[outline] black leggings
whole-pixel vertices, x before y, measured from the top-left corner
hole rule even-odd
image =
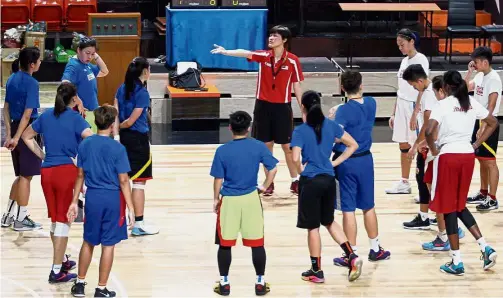
[[[220,276],[228,276],[231,263],[232,259],[231,252],[231,247],[220,246],[218,252],[217,256]],[[256,275],[265,275],[266,257],[266,253],[264,247],[260,246],[261,247],[252,247],[252,259],[254,267],[255,267]]]
[[[425,162],[425,158],[422,153],[418,153],[417,156],[416,162],[417,168],[416,175],[416,179],[418,186],[420,202],[420,204],[429,204],[431,199],[430,192],[428,188],[426,183],[424,183],[425,168],[426,164]]]
[[[444,214],[444,216],[446,227],[447,235],[453,235],[458,233],[458,223],[457,219],[459,218],[463,223],[467,229],[469,229],[473,227],[473,226],[477,224],[471,212],[466,208],[459,212],[455,212]]]

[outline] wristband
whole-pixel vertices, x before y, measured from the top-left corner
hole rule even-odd
[[[115,139],[113,140],[120,141],[120,136],[119,135],[115,135],[114,138]]]

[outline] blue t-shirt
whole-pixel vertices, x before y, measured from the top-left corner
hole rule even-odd
[[[31,118],[38,118],[38,108],[40,108],[39,91],[39,84],[37,80],[27,73],[23,71],[19,71],[12,74],[8,79],[6,85],[5,101],[9,103],[9,112],[11,120],[16,121],[20,121],[25,110],[30,108],[33,109],[31,116]]]
[[[109,137],[98,135],[92,135],[81,142],[78,148],[77,167],[84,169],[85,179],[85,184],[88,188],[93,189],[120,190],[119,175],[131,171],[126,150],[124,146],[113,139]]]
[[[85,108],[90,111],[93,111],[99,107],[97,93],[98,95],[96,75],[97,76],[101,70],[95,65],[90,63],[86,64],[82,63],[78,58],[70,58],[65,68],[62,78],[62,80],[67,80],[76,86],[78,96],[82,101]]]
[[[347,100],[349,101],[339,107],[336,114],[335,120],[343,126],[345,131],[353,137],[359,146],[355,154],[370,150],[372,143],[372,132],[375,120],[376,112],[376,100],[372,97],[363,97],[363,104],[362,104],[354,100]],[[339,143],[334,145],[333,152],[343,152],[347,147],[343,144]]]
[[[252,138],[245,138],[241,139],[236,139],[221,146],[216,150],[211,169],[210,175],[216,178],[223,178],[224,180],[220,194],[223,196],[238,196],[248,194],[257,190],[257,183],[259,166],[262,162],[268,171],[273,169],[277,166],[278,161],[272,154],[265,144]]]
[[[336,122],[325,118],[322,125],[321,134],[321,142],[318,144],[315,131],[312,127],[305,123],[295,128],[294,133],[293,131],[290,147],[301,147],[302,163],[307,163],[301,175],[311,178],[321,174],[326,174],[334,177],[334,171],[330,159],[335,138],[341,138],[344,133],[343,127]]]
[[[33,130],[42,136],[45,147],[46,156],[41,167],[45,168],[68,164],[73,164],[71,157],[76,158],[78,146],[82,140],[82,132],[87,128],[91,128],[80,114],[68,108],[61,114],[57,118],[54,114],[54,108],[50,108],[43,112],[39,118],[32,123]]]
[[[130,96],[128,100],[126,100],[126,88],[124,83],[118,88],[115,99],[116,98],[118,102],[119,115],[119,119],[121,123],[125,120],[128,119],[133,112],[135,108],[142,108],[143,110],[140,116],[134,123],[129,129],[143,133],[147,133],[149,130],[147,114],[147,111],[150,105],[150,96],[146,88],[139,84],[135,85],[135,89]]]

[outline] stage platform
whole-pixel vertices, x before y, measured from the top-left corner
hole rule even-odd
[[[353,63],[354,68],[362,72],[365,95],[374,96],[378,102],[377,117],[385,119],[391,115],[398,85],[397,74],[402,57],[365,57],[361,58],[354,58]],[[220,119],[227,120],[229,114],[237,110],[245,110],[252,115],[255,102],[257,72],[207,72],[203,70],[203,74],[206,84],[216,85],[222,95],[220,101]],[[314,90],[322,94],[322,106],[325,112],[335,105],[342,103],[344,98],[340,85],[340,74],[348,69],[345,58],[307,57],[309,58],[300,58],[305,78],[303,85],[304,90]],[[152,100],[152,123],[171,123],[171,101],[166,95],[166,89],[169,75],[164,72],[152,73],[148,87]],[[455,57],[453,65],[448,63],[442,57],[433,57],[431,65],[430,77],[443,74],[446,70],[453,69],[459,70],[464,76],[469,61],[469,57]],[[493,65],[503,79],[503,57],[496,56]],[[301,115],[297,104],[293,104],[294,117],[298,119]],[[499,112],[503,115],[503,104]]]

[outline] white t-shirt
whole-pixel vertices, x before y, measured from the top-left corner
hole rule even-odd
[[[430,114],[430,119],[436,120],[439,124],[439,129],[437,141],[438,146],[440,146],[440,154],[449,153],[473,153],[474,151],[471,142],[473,132],[473,128],[477,119],[485,119],[489,114],[488,110],[474,99],[470,97],[471,108],[466,112],[462,111],[457,98],[450,96],[438,102],[439,103]]]
[[[488,105],[489,95],[492,93],[496,92],[498,95],[494,111],[493,112],[493,116],[497,117],[500,107],[502,88],[502,83],[500,77],[494,69],[486,75],[481,72],[477,73],[473,80],[474,84],[474,96],[477,101],[483,106],[487,109]]]
[[[417,52],[415,56],[410,59],[407,55],[402,61],[399,70],[397,74],[398,78],[398,84],[397,97],[400,99],[412,102],[416,102],[418,94],[418,91],[413,88],[408,82],[402,79],[403,72],[406,70],[409,65],[420,64],[423,68],[427,76],[429,75],[429,62],[426,56],[421,53]]]
[[[439,103],[437,99],[433,90],[433,85],[431,82],[428,87],[424,91],[421,98],[421,107],[420,112],[418,115],[418,123],[420,130],[424,124],[425,126],[424,119],[424,115],[425,111],[432,111],[438,104]]]

